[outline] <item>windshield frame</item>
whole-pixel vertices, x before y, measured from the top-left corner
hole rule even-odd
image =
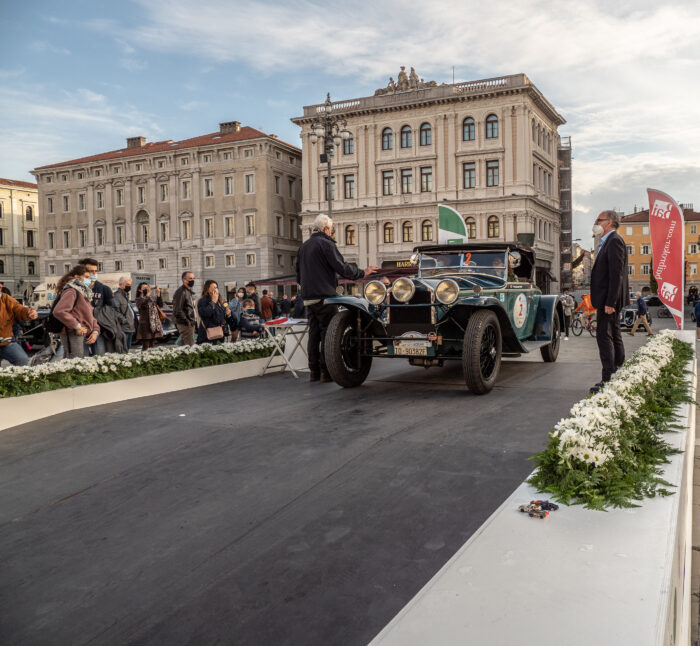
[[[436,252],[421,252],[418,265],[418,278],[437,278],[457,275],[461,278],[486,288],[497,288],[508,282],[507,269],[507,250],[460,251],[456,250],[452,252],[447,250]],[[439,257],[449,257],[449,264],[437,266]],[[501,259],[502,265],[499,272],[498,267],[493,264],[497,259]],[[427,266],[426,260],[436,262],[436,266]],[[486,264],[477,264],[478,260],[486,260]]]

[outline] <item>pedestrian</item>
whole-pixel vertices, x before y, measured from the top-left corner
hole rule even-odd
[[[377,266],[370,266],[364,271],[345,262],[333,239],[333,222],[326,214],[319,214],[314,221],[314,232],[300,247],[296,264],[297,280],[301,287],[301,297],[308,312],[309,324],[308,353],[308,362],[310,373],[310,381],[329,382],[331,378],[326,368],[323,347],[327,327],[337,310],[336,305],[324,303],[324,299],[335,296],[338,283],[338,276],[351,280],[356,280],[377,272]]]
[[[240,321],[243,313],[242,308],[242,302],[243,298],[239,298],[237,293],[232,300],[227,304],[231,312],[231,319],[236,322],[235,327],[231,327],[231,342],[236,342],[238,338]]]
[[[273,300],[269,295],[267,290],[263,290],[262,294],[261,305],[261,316],[264,321],[270,320],[273,318],[274,310],[274,304]]]
[[[569,340],[569,332],[572,316],[574,310],[575,304],[573,297],[569,293],[569,288],[564,288],[561,300],[564,316],[565,335],[564,339]]]
[[[280,311],[282,316],[289,317],[291,312],[292,304],[288,297],[287,293],[284,293],[280,302]]]
[[[233,320],[231,309],[225,305],[219,291],[217,282],[213,280],[207,280],[204,284],[200,298],[197,302],[197,306],[200,322],[197,332],[197,344],[209,343],[214,344],[219,344],[223,342],[227,323],[233,328],[237,327],[238,322]]]
[[[253,299],[247,298],[243,301],[243,312],[239,324],[240,335],[242,339],[258,338],[264,335],[264,331],[265,327],[260,318],[255,312]]]
[[[132,284],[131,278],[127,276],[122,276],[119,280],[119,288],[114,294],[115,306],[125,321],[122,325],[122,329],[125,337],[125,343],[126,353],[131,348],[132,342],[136,328],[136,324],[134,314],[130,302],[130,295]]]
[[[113,292],[109,287],[98,280],[98,268],[99,264],[97,260],[90,257],[79,260],[79,264],[85,266],[90,273],[92,282],[91,285],[92,294],[91,305],[95,308],[101,305],[105,305],[109,307],[116,308]],[[96,342],[92,345],[90,353],[93,355],[100,355],[105,354],[106,350],[105,335],[100,333]]]
[[[93,307],[91,303],[93,294],[91,287],[93,283],[90,272],[85,265],[78,264],[59,280],[56,290],[56,303],[53,309],[53,316],[64,325],[60,335],[61,342],[64,348],[64,358],[83,358],[89,351],[89,346],[95,344],[100,334],[100,327],[94,315]]]
[[[194,336],[197,322],[196,320],[193,289],[195,282],[195,275],[190,271],[185,271],[181,276],[182,285],[176,290],[173,296],[173,317],[180,335],[180,345],[194,345],[195,341]]]
[[[22,305],[4,290],[4,285],[0,281],[0,340],[0,360],[5,359],[12,365],[25,366],[29,364],[29,358],[21,345],[13,340],[14,334],[13,330],[17,321],[37,320],[38,316],[37,310]]]
[[[307,319],[308,317],[307,308],[304,306],[303,299],[300,292],[293,298],[293,305],[292,314],[294,319]]]
[[[246,298],[251,299],[254,304],[255,313],[259,318],[261,315],[261,306],[259,297],[257,291],[257,286],[251,282],[246,285]]]
[[[652,328],[651,328],[648,317],[648,308],[645,300],[643,299],[640,291],[636,292],[637,302],[636,319],[629,333],[632,337],[641,323],[646,330],[649,336],[653,336]]]
[[[237,290],[236,296],[238,300],[241,304],[241,306],[243,301],[246,297],[246,293],[245,288],[242,287]]]
[[[163,337],[163,332],[161,319],[159,309],[163,307],[163,302],[160,295],[160,291],[156,286],[156,301],[153,300],[151,286],[147,284],[143,284],[141,291],[141,295],[136,299],[136,303],[139,313],[139,323],[137,331],[137,340],[141,340],[142,352],[155,346],[156,339]]]
[[[617,233],[620,223],[620,215],[614,211],[602,211],[593,225],[593,234],[602,236],[600,244],[591,273],[591,302],[597,311],[597,325],[596,336],[602,368],[602,380],[591,388],[592,393],[597,392],[619,367],[625,362],[625,352],[619,325],[620,313],[628,298],[629,291],[628,284],[627,251],[623,238]]]

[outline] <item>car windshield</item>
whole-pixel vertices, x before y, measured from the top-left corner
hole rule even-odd
[[[474,282],[484,286],[501,284],[507,280],[505,267],[506,257],[506,251],[496,252],[466,252],[421,254],[420,261],[420,275],[424,277],[437,277],[457,274]]]

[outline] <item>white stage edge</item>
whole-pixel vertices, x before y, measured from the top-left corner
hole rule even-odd
[[[461,646],[468,644],[483,646],[525,645],[552,646],[590,646],[594,644],[642,646],[688,645],[690,641],[690,585],[692,537],[692,498],[695,433],[695,404],[683,404],[680,414],[684,430],[668,435],[669,443],[685,452],[672,456],[663,477],[678,486],[673,496],[643,500],[638,508],[602,512],[587,510],[579,506],[562,506],[542,521],[518,512],[518,505],[545,497],[524,482],[433,578],[372,641],[370,646]],[[695,345],[695,333],[678,331],[678,337]],[[696,363],[693,359],[691,393],[695,396],[697,385]]]

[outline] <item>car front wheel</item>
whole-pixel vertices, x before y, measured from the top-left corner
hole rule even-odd
[[[337,313],[331,320],[326,332],[324,350],[326,367],[334,382],[343,387],[347,388],[359,386],[366,380],[371,367],[372,357],[368,356],[358,356],[359,335],[357,313],[351,310],[346,310]]]
[[[484,394],[490,391],[493,387],[500,371],[502,344],[500,324],[495,313],[489,310],[481,310],[474,313],[469,319],[464,337],[462,360],[463,371],[466,384],[471,391],[476,394]]]
[[[545,362],[553,362],[557,359],[560,347],[561,335],[561,330],[559,316],[555,311],[553,319],[552,341],[548,344],[540,348],[540,350],[542,357]]]

